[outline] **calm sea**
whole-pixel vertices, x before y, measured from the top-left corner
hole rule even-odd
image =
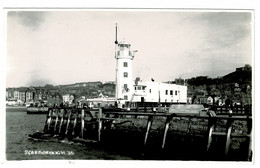
[[[79,144],[71,144],[55,142],[44,142],[28,140],[28,134],[32,134],[37,131],[43,131],[44,125],[46,118],[46,114],[27,114],[25,108],[14,107],[6,108],[6,160],[51,160],[49,159],[57,160],[75,160],[105,160],[109,159],[114,160],[132,160],[132,158],[127,156],[123,156],[119,154],[112,151],[107,151],[100,149]]]

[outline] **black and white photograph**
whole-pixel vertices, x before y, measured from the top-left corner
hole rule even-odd
[[[231,9],[179,9],[169,8],[165,9],[91,8],[70,9],[48,8],[11,8],[5,10],[6,22],[6,57],[5,118],[5,161],[60,160],[91,160],[164,161],[235,162],[252,163],[255,157],[254,136],[254,34],[255,15],[254,10],[246,9],[237,10]]]

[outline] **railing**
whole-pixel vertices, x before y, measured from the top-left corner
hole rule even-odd
[[[226,115],[230,113],[230,109],[232,113],[236,115],[252,115],[252,109],[251,105],[241,106],[235,105],[237,106],[213,106],[209,108],[214,111],[216,111],[214,112],[218,115]]]

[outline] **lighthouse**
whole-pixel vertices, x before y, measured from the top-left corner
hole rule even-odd
[[[127,42],[123,41],[117,44],[115,56],[116,60],[116,99],[118,100],[122,99],[126,101],[130,101],[134,91],[133,88],[133,80],[132,63],[134,56],[134,55],[130,48],[132,46]]]
[[[116,38],[115,45],[116,45],[115,49],[116,69],[116,100],[123,100],[126,102],[130,101],[132,98],[134,92],[133,83],[133,79],[132,62],[134,58],[134,53],[137,51],[131,51],[131,46],[129,42],[123,41],[118,43],[117,40],[117,24],[116,27]]]

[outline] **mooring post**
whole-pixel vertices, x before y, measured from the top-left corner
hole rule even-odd
[[[47,131],[49,131],[50,126],[52,118],[53,110],[50,110],[49,113],[47,121]]]
[[[252,153],[252,119],[248,118],[247,123],[248,130],[247,131],[248,136],[249,134],[249,138],[248,153],[248,159],[247,157],[248,161],[251,161],[252,157],[251,159]]]
[[[48,114],[46,115],[46,119],[44,127],[44,132],[48,131],[47,130],[49,117],[50,117],[51,109],[48,109]]]
[[[64,113],[64,109],[62,109],[60,110],[61,114],[61,118],[59,127],[59,131],[57,132],[61,133],[62,124],[63,124]]]
[[[75,133],[75,128],[77,123],[78,111],[76,109],[76,114],[74,114],[75,117],[73,125],[72,135],[76,134]]]
[[[102,108],[99,108],[99,112],[97,116],[98,118],[98,141],[102,140],[101,139],[101,133],[102,123],[101,119],[102,115]]]
[[[207,151],[209,151],[212,140],[212,134],[214,129],[215,123],[215,118],[213,118],[210,116],[209,115],[208,122],[208,133],[209,131],[208,136]]]
[[[151,114],[148,118],[147,127],[144,141],[144,145],[146,145],[149,133],[150,128],[152,124],[153,118],[153,117]]]
[[[229,150],[231,142],[231,134],[233,121],[232,116],[232,111],[230,108],[229,113],[229,119],[227,121],[227,126],[226,124],[227,128],[227,134],[226,141],[225,150],[225,154],[228,155]]]
[[[71,110],[69,110],[68,119],[67,120],[67,124],[66,128],[65,135],[67,135],[70,122],[71,112]]]
[[[166,139],[167,133],[167,132],[169,128],[170,121],[171,121],[173,116],[168,116],[166,120],[164,132],[162,146],[162,150],[165,146]]]
[[[83,139],[84,135],[84,109],[82,109],[81,114],[81,136]]]
[[[55,108],[56,119],[55,119],[54,132],[55,134],[57,125],[58,120],[58,116],[59,112],[58,111],[60,110],[56,109]]]
[[[231,115],[229,120],[228,118],[227,125],[227,134],[226,141],[225,150],[225,154],[228,155],[229,150],[231,142],[231,136],[232,126],[233,120]]]
[[[249,161],[253,160],[252,159],[251,156],[252,158],[252,135],[250,132],[249,139],[249,145],[247,159]]]

